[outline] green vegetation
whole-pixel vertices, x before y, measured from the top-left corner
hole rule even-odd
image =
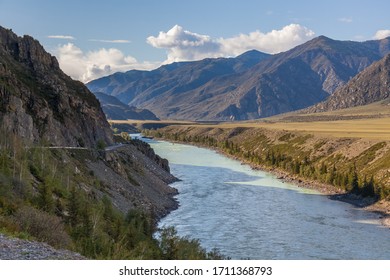
[[[327,151],[317,154],[326,144],[326,140],[320,138],[314,140],[313,135],[308,134],[285,132],[278,132],[278,138],[268,136],[266,131],[259,129],[243,129],[238,133],[231,133],[238,128],[215,128],[211,131],[193,127],[172,127],[163,129],[143,131],[146,135],[169,140],[195,144],[213,148],[252,164],[258,165],[267,169],[278,169],[286,172],[297,178],[312,180],[331,185],[339,189],[359,195],[373,197],[377,199],[390,199],[390,189],[386,184],[386,176],[379,177],[376,172],[385,166],[390,166],[390,151],[375,162],[377,152],[386,147],[387,142],[378,142],[351,159],[341,154],[333,154],[334,147],[329,147]]]
[[[101,187],[93,173],[83,166],[86,159],[91,160],[91,153],[85,150],[71,152],[64,150],[47,149],[41,146],[27,146],[18,137],[1,132],[0,141],[0,231],[16,236],[46,242],[54,247],[75,250],[88,258],[97,259],[207,259],[211,258],[219,259],[224,257],[216,251],[207,252],[200,246],[197,240],[179,237],[173,228],[163,229],[159,232],[160,238],[155,238],[156,228],[156,222],[151,213],[147,213],[137,209],[132,209],[126,214],[121,213],[112,205],[111,201],[107,195],[99,196],[94,187]]]
[[[100,139],[97,141],[96,148],[99,150],[103,150],[105,149],[107,145],[104,140]]]

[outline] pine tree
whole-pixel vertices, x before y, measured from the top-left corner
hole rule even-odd
[[[375,194],[375,189],[373,176],[372,175],[370,181],[367,182],[366,177],[364,178],[364,182],[362,188],[362,195],[365,196],[369,196],[373,197],[377,194]]]
[[[39,188],[38,205],[39,208],[46,212],[51,213],[54,211],[54,207],[55,203],[53,197],[52,187],[45,182],[41,184]]]
[[[351,191],[352,193],[359,194],[360,192],[359,187],[358,176],[356,170],[357,169],[355,169],[352,174],[351,181],[350,179],[351,185],[350,183]]]
[[[75,187],[73,186],[71,189],[69,199],[68,197],[68,202],[67,206],[68,210],[68,218],[67,220],[71,227],[73,227],[73,228],[77,226],[81,219],[81,207],[82,207],[81,203],[80,196]]]
[[[333,167],[330,171],[327,177],[326,183],[327,182],[329,184],[334,185],[334,183],[336,175],[336,168],[334,164]]]

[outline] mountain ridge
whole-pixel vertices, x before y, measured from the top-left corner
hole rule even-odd
[[[305,110],[302,112],[311,113],[322,112],[327,111],[331,111],[365,105],[390,98],[390,53],[385,56],[385,57],[371,65],[354,77],[345,85],[336,90],[328,99]]]
[[[199,62],[187,62],[178,66],[171,65],[175,68],[166,78],[150,79],[141,79],[132,84],[113,84],[98,88],[103,92],[117,96],[124,102],[151,110],[159,117],[163,119],[214,120],[242,120],[260,118],[297,110],[311,106],[324,100],[338,88],[343,85],[362,70],[381,58],[390,48],[389,38],[363,42],[343,41],[333,40],[322,35],[303,44],[285,52],[266,57],[238,72],[219,71],[217,75],[210,74],[210,70],[217,66],[226,68],[225,63],[232,63],[225,59],[206,59]],[[91,81],[87,86],[92,89],[102,81]],[[115,78],[115,74],[101,79],[108,81]],[[184,69],[192,69],[193,71],[182,72]],[[130,95],[126,90],[133,91]],[[126,77],[127,73],[119,75]],[[203,77],[208,77],[197,83]],[[179,81],[186,81],[185,85]],[[181,77],[189,76],[184,80]],[[203,67],[197,67],[203,63]],[[179,73],[183,75],[177,77]]]
[[[118,97],[119,100],[130,105],[137,105],[142,102],[150,96],[153,97],[167,90],[178,92],[185,87],[186,89],[199,86],[206,83],[216,76],[222,76],[236,72],[241,72],[260,60],[268,58],[271,55],[252,50],[237,57],[237,59],[229,58],[207,58],[199,61],[191,62],[176,62],[171,64],[160,66],[159,68],[149,71],[131,70],[125,73],[118,73],[89,82],[87,86],[92,92],[101,92]],[[143,101],[137,101],[129,102],[133,99],[138,97],[139,92],[147,91],[147,96],[143,98]],[[118,82],[126,82],[126,85],[121,86]],[[112,89],[108,94],[107,88]],[[172,79],[176,76],[177,80]],[[139,82],[142,78],[142,83]]]

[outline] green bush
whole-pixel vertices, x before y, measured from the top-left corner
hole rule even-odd
[[[104,140],[100,139],[97,141],[96,148],[99,150],[103,150],[105,149],[107,145]]]

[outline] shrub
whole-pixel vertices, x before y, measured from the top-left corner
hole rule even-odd
[[[97,141],[97,146],[96,146],[98,150],[104,150],[106,147],[107,146],[104,140],[100,139]]]
[[[71,240],[69,236],[66,232],[63,224],[61,219],[58,217],[44,212],[29,206],[24,206],[16,211],[14,215],[14,219],[16,224],[24,231],[28,232],[31,236],[35,237],[38,241],[45,242],[57,248],[69,248],[71,244]]]

